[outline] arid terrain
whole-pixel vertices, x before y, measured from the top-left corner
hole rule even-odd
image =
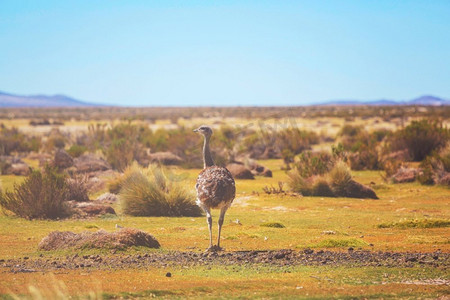
[[[445,299],[449,297],[450,235],[450,107],[416,106],[315,106],[311,107],[229,108],[118,108],[102,107],[47,109],[0,109],[0,205],[0,299],[143,299],[152,297],[214,299],[306,298]],[[203,124],[210,125],[214,131],[211,143],[214,161],[230,169],[236,179],[236,197],[225,218],[221,241],[224,251],[205,253],[209,240],[205,215],[195,204],[195,181],[202,168],[202,139],[191,130]],[[54,231],[67,232],[68,241],[44,244],[45,238]],[[217,236],[218,211],[213,211],[213,236]],[[158,242],[154,249],[147,241],[154,238]],[[144,232],[134,236],[127,232]]]

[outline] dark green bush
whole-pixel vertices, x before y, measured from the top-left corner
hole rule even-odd
[[[302,153],[298,157],[298,161],[294,163],[294,168],[302,177],[306,178],[310,177],[314,175],[322,175],[330,171],[334,164],[334,159],[332,155],[324,151],[320,152],[315,152],[307,151]]]
[[[420,167],[422,171],[417,178],[420,183],[425,185],[440,184],[445,185],[449,185],[448,181],[448,177],[450,172],[450,143],[447,146],[427,157],[420,163]]]
[[[450,139],[450,131],[446,128],[444,128],[441,122],[433,120],[424,119],[420,121],[414,121],[409,125],[403,129],[396,132],[391,139],[391,150],[400,150],[407,149],[414,161],[422,161],[427,156],[443,147]]]
[[[75,144],[71,146],[67,151],[68,154],[75,158],[80,156],[85,153],[88,149],[87,147],[82,145]]]
[[[13,128],[9,129],[5,127],[0,127],[0,155],[9,155],[13,152],[23,152],[38,151],[40,147],[41,143],[41,139],[37,137],[32,136],[28,136],[20,132],[17,128]]]
[[[359,126],[345,125],[341,130],[339,134],[341,138],[341,144],[342,150],[350,152],[346,157],[348,158],[351,169],[356,170],[377,170],[382,169],[382,165],[378,150],[380,143],[390,132],[386,130],[379,130],[369,133],[363,127]]]
[[[66,217],[70,215],[70,211],[66,204],[69,192],[66,182],[66,176],[47,166],[44,172],[37,170],[33,170],[31,174],[26,178],[24,182],[19,185],[14,185],[13,192],[6,191],[0,199],[0,204],[3,208],[12,212],[18,216],[29,219],[56,219]]]

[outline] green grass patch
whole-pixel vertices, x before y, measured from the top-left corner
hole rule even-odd
[[[259,225],[263,227],[280,228],[286,228],[286,226],[281,223],[277,222],[266,222]]]
[[[450,225],[450,220],[442,219],[412,219],[410,220],[402,220],[397,222],[387,223],[383,223],[376,226],[379,228],[399,228],[403,229],[410,228],[434,228],[449,227]]]
[[[326,239],[321,241],[313,246],[313,247],[320,248],[337,248],[356,247],[361,247],[369,245],[365,241],[353,238],[350,239]]]

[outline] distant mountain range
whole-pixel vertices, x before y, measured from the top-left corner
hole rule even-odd
[[[0,91],[0,107],[76,107],[97,106],[97,104],[90,103],[82,101],[63,95],[54,95],[50,96],[46,95],[33,95],[27,96],[17,95],[6,93]]]
[[[29,96],[17,95],[6,93],[0,91],[0,107],[84,107],[101,106],[103,105],[86,102],[63,95],[31,95]],[[403,105],[439,106],[445,106],[450,105],[450,100],[445,99],[429,95],[425,95],[414,99],[405,101],[387,100],[383,99],[370,101],[352,100],[336,100],[322,103],[312,104],[314,105],[334,106],[332,105],[341,106],[346,105],[350,106],[361,105],[382,106]]]
[[[402,101],[381,99],[381,100],[364,101],[358,100],[338,100],[317,104],[314,105],[346,105],[350,106],[357,105],[386,106],[401,105],[410,105],[433,106],[445,106],[450,105],[450,100],[445,99],[429,95],[425,95],[411,100]]]

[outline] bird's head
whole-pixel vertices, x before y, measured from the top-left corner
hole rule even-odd
[[[205,136],[206,137],[210,137],[212,134],[212,130],[209,126],[203,125],[198,128],[193,130],[195,132],[197,132]]]

